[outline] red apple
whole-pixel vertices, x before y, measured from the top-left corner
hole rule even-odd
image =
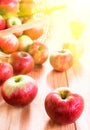
[[[84,109],[84,101],[83,97],[79,94],[73,92],[67,87],[62,87],[58,88],[52,92],[47,95],[45,99],[45,108],[46,112],[50,118],[51,119],[55,122],[61,124],[67,124],[74,123],[81,115]]]
[[[8,34],[10,35],[5,35],[1,37],[0,38],[0,47],[3,52],[7,53],[11,53],[17,51],[19,46],[18,38],[13,34]]]
[[[24,34],[18,38],[19,42],[19,51],[27,51],[28,46],[32,44],[33,42],[33,40],[27,35]]]
[[[0,0],[0,10],[2,14],[6,17],[13,16],[13,15],[17,15],[17,14],[19,10],[19,0]]]
[[[2,96],[5,101],[9,104],[15,106],[23,106],[27,105],[33,101],[37,93],[38,88],[36,83],[34,79],[31,77],[27,75],[16,75],[18,76],[14,76],[10,78],[6,81],[4,83],[2,86],[1,91]]]
[[[7,0],[9,1],[5,0],[0,0],[0,4],[3,5],[5,5],[12,4],[13,7],[13,4],[17,4],[19,1],[20,0]]]
[[[42,43],[38,42],[34,42],[33,44],[29,45],[27,52],[32,55],[32,56],[34,60],[35,64],[40,65],[44,63],[48,58],[48,50],[47,46]]]
[[[1,85],[9,78],[13,76],[13,68],[9,63],[5,62],[0,62],[0,85]]]
[[[50,57],[49,61],[50,59],[50,63],[54,70],[62,72],[67,70],[72,66],[73,62],[73,57],[71,52],[67,49],[61,49],[60,51],[56,51],[51,53]]]
[[[13,17],[9,17],[7,20],[7,28],[10,28],[14,26],[22,25],[21,19],[15,16],[11,16]],[[23,31],[19,31],[15,33],[14,33],[17,37],[21,36],[23,33]]]
[[[5,18],[1,15],[0,16],[0,30],[4,30],[6,27],[6,22]]]
[[[32,57],[29,53],[22,51],[18,52],[20,51],[16,52],[15,52],[10,55],[9,59],[9,63],[13,66],[14,72],[14,74],[25,74],[30,72],[34,67],[34,61]]]

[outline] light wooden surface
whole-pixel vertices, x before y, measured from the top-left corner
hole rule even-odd
[[[49,62],[49,58],[42,66],[37,67],[31,72],[28,74],[31,76],[37,81],[38,87],[38,93],[36,97],[31,104],[21,108],[14,107],[9,105],[3,100],[1,96],[0,97],[0,130],[90,130],[90,104],[90,67],[89,48],[89,44],[88,44],[90,40],[89,41],[89,27],[87,27],[88,29],[86,29],[87,35],[81,38],[81,42],[82,40],[85,44],[85,52],[80,62],[74,62],[73,66],[66,72],[61,73],[53,71],[53,70]],[[44,101],[45,97],[48,93],[56,88],[61,87],[61,86],[65,86],[70,87],[83,96],[85,101],[85,107],[83,112],[80,118],[75,122],[71,124],[67,125],[59,125],[52,122],[47,115],[45,111],[44,105]],[[61,20],[61,23],[57,18],[56,20],[52,17],[51,17],[53,21],[54,25],[52,33],[51,32],[52,36],[44,43],[48,46],[50,53],[52,50],[56,50],[62,47],[61,46],[62,41],[64,41],[66,35],[66,39],[68,40],[66,25],[66,24],[63,23],[63,20]],[[57,27],[59,31],[57,33]]]

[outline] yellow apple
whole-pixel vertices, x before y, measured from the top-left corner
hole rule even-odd
[[[74,43],[76,42],[72,43],[68,42],[67,43],[63,43],[62,47],[65,49],[69,49],[72,53],[74,61],[75,60],[79,60],[82,56],[84,52],[84,45],[80,43]]]
[[[34,7],[34,3],[33,0],[21,0],[19,4],[20,4],[19,7],[20,5],[19,12],[19,16],[22,17],[28,16],[32,15]]]

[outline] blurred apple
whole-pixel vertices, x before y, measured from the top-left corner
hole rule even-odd
[[[72,20],[70,23],[70,27],[69,25],[71,32],[71,33],[74,38],[74,39],[79,40],[82,35],[85,28],[85,23],[84,23],[82,19],[82,21],[78,20]]]
[[[7,28],[10,28],[14,26],[22,25],[22,23],[21,19],[15,16],[12,16],[8,18],[7,21]],[[19,31],[13,34],[16,35],[18,37],[22,35],[23,33],[23,31]]]
[[[34,4],[34,0],[21,0],[20,2],[19,15],[21,17],[27,17],[32,15],[33,13],[33,9],[35,8]]]
[[[0,30],[4,30],[6,27],[6,20],[1,14],[0,16]]]
[[[19,51],[26,51],[29,45],[30,45],[34,42],[33,41],[28,35],[23,34],[23,36],[22,34],[19,38],[18,36],[19,44]]]
[[[35,80],[31,77],[27,75],[16,75],[18,76],[14,76],[10,78],[6,81],[5,81],[3,85],[2,84],[1,93],[3,98],[7,103],[11,105],[16,106],[18,107],[27,105],[33,101],[37,94],[38,88]]]
[[[8,34],[10,35],[5,35],[1,37],[0,38],[0,48],[3,52],[7,53],[11,53],[17,51],[19,46],[18,38],[13,34]]]
[[[74,43],[66,42],[68,43],[63,43],[62,47],[65,49],[69,49],[72,53],[74,61],[75,60],[79,60],[82,56],[84,53],[84,45],[82,43],[78,43],[72,42]]]
[[[12,65],[14,70],[14,74],[17,74],[15,75],[20,74],[25,74],[30,72],[34,67],[34,61],[32,57],[29,53],[22,51],[18,51],[13,53],[12,53],[9,58],[8,62]]]
[[[6,17],[14,16],[17,15],[17,14],[19,10],[19,0],[0,0],[0,12]]]
[[[31,54],[34,60],[35,64],[40,65],[42,65],[48,58],[49,53],[48,50],[47,46],[42,43],[38,42],[34,42],[33,44],[29,45],[29,46],[27,50],[28,53]]]

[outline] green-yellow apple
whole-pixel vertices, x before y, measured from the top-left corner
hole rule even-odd
[[[78,43],[72,42],[74,43],[70,42],[66,42],[68,43],[63,43],[62,47],[65,49],[69,49],[72,53],[74,61],[75,60],[79,60],[82,56],[84,53],[84,45],[82,43]]]
[[[33,41],[28,35],[23,34],[23,36],[22,34],[19,38],[18,36],[19,44],[19,51],[26,51],[29,45],[30,45],[34,42]]]
[[[19,8],[20,6],[19,11],[19,16],[22,17],[27,17],[32,15],[33,14],[33,10],[35,7],[34,0],[22,0],[20,1],[20,5]]]
[[[16,16],[12,16],[10,17],[6,20],[7,24],[7,28],[12,28],[10,27],[22,25],[22,22],[20,18]],[[23,33],[23,31],[17,31],[19,32],[15,32],[14,35],[16,35],[18,37],[22,35]]]

